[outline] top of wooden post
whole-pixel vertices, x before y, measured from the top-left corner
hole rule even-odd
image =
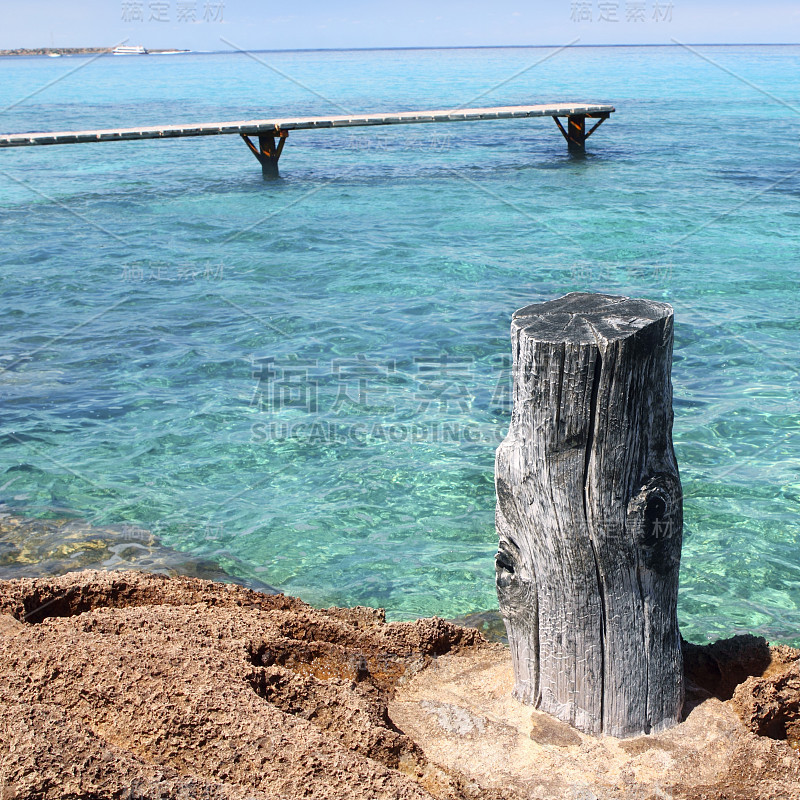
[[[523,330],[526,335],[538,341],[579,344],[594,343],[605,343],[627,337],[655,322],[674,315],[672,307],[668,304],[650,300],[581,292],[573,292],[552,301],[530,305],[516,311],[512,318],[512,330]]]

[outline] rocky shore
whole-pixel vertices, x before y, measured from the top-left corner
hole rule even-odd
[[[51,53],[59,53],[63,55],[89,55],[101,53],[110,53],[113,48],[105,47],[79,47],[68,48],[43,47],[39,48],[27,48],[5,49],[0,50],[0,56],[42,56]]]
[[[488,642],[478,631],[434,618],[408,623],[386,623],[382,611],[364,608],[316,610],[296,599],[198,579],[125,572],[84,571],[51,578],[0,581],[0,792],[2,800],[81,798],[215,798],[281,800],[351,798],[515,800],[519,798],[741,800],[800,799],[800,651],[768,647],[762,638],[741,637],[705,647],[685,646],[689,694],[684,722],[663,734],[622,741],[584,736],[509,698],[510,660],[504,645]]]
[[[64,56],[81,55],[93,55],[106,53],[111,54],[114,48],[113,47],[52,47],[30,48],[0,49],[0,57],[5,56],[46,56],[52,53]],[[152,54],[185,52],[189,50],[168,49],[152,49],[147,52]]]

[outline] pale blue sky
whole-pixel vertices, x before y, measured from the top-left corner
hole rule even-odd
[[[214,3],[203,0],[5,0],[0,35],[0,48],[50,46],[105,46],[124,40],[152,48],[175,47],[202,50],[228,49],[221,36],[244,49],[507,45],[561,45],[580,37],[580,44],[669,43],[672,38],[689,43],[800,42],[800,3],[772,0],[762,3],[715,0],[590,0],[481,1],[413,0],[389,2],[300,0],[288,4],[232,0]]]

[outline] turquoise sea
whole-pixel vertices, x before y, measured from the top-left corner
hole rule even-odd
[[[90,564],[91,553],[149,548],[151,568],[204,558],[240,581],[271,585],[315,604],[382,605],[393,620],[433,614],[448,617],[494,608],[493,453],[508,424],[509,322],[515,308],[580,289],[663,299],[675,306],[675,441],[686,496],[680,603],[682,633],[696,642],[747,631],[800,645],[800,147],[800,47],[681,47],[677,46],[195,54],[165,57],[0,58],[0,130],[8,132],[560,101],[613,102],[618,112],[590,138],[586,158],[571,157],[550,119],[292,133],[281,158],[282,180],[264,183],[257,163],[238,137],[225,137],[1,150],[0,160],[0,520],[72,521],[71,535],[39,539],[8,524],[0,537],[0,575],[7,577]]]

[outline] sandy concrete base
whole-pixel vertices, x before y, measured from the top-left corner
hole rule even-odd
[[[697,704],[681,724],[661,734],[625,740],[582,735],[567,725],[511,698],[513,679],[509,652],[499,645],[495,650],[467,656],[446,655],[399,687],[388,709],[393,723],[420,746],[429,760],[483,787],[504,790],[504,796],[548,800],[639,800],[683,798],[779,798],[786,800],[800,799],[800,756],[785,742],[759,737],[745,729],[729,704],[712,697]]]

